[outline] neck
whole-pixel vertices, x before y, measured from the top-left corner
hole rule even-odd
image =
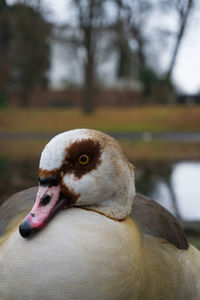
[[[84,207],[85,209],[92,210],[96,212],[114,220],[120,221],[125,219],[130,215],[132,208],[135,195],[134,173],[134,168],[132,164],[128,162],[128,169],[127,167],[128,172],[125,181],[123,176],[122,181],[118,181],[121,183],[111,199],[106,200],[97,204],[98,205],[86,206]]]
[[[88,206],[82,207],[88,210],[91,210],[103,215],[114,220],[120,221],[125,219],[130,215],[132,208],[133,204],[133,200],[135,195],[134,183],[131,188],[127,191],[126,195],[119,195],[119,196],[100,203],[97,205]]]

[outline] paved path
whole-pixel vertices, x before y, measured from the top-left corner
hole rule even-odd
[[[200,132],[193,132],[189,133],[181,132],[153,132],[155,133],[145,132],[140,133],[132,132],[106,132],[115,138],[119,140],[129,140],[158,141],[165,141],[192,142],[200,142]],[[57,134],[56,132],[40,133],[14,133],[2,132],[4,133],[0,133],[0,141],[12,140],[19,139],[50,139],[56,135]]]

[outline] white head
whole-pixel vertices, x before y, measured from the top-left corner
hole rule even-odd
[[[25,237],[29,235],[34,229],[36,230],[44,226],[49,219],[59,209],[65,207],[79,206],[84,208],[93,210],[113,219],[120,220],[126,218],[130,213],[135,192],[133,167],[127,160],[122,151],[120,146],[116,140],[109,136],[101,132],[88,129],[77,129],[62,133],[53,138],[46,146],[43,151],[41,156],[39,174],[40,185],[34,206],[29,214],[20,226],[20,233]]]

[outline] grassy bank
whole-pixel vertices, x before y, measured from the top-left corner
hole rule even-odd
[[[173,132],[178,131],[187,132],[200,130],[200,106],[184,107],[186,106],[171,106],[167,107],[159,106],[147,106],[143,107],[101,109],[96,110],[94,114],[88,116],[83,114],[79,109],[51,109],[41,108],[35,109],[7,108],[6,110],[0,111],[0,132],[60,132],[75,128],[91,128],[108,131],[130,131],[139,132],[148,131],[153,132],[158,131],[162,132],[169,131]]]

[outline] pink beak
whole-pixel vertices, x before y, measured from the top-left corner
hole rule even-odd
[[[40,186],[37,193],[36,199],[34,205],[32,209],[25,219],[23,221],[19,227],[20,234],[25,238],[29,237],[32,233],[39,230],[44,227],[55,214],[60,210],[65,207],[70,207],[69,202],[66,197],[62,194],[60,184],[53,186]]]

